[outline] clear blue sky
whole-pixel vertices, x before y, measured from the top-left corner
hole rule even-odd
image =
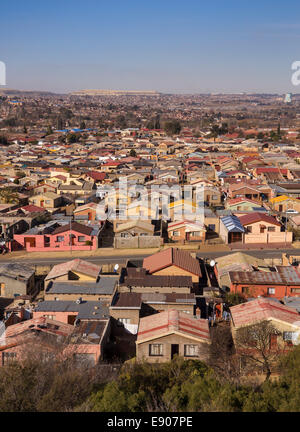
[[[0,59],[7,65],[7,87],[64,92],[86,88],[148,90],[152,89],[164,92],[239,92],[243,91],[266,92],[300,92],[300,86],[296,87],[291,84],[291,62],[300,59],[300,2],[292,0],[216,0],[208,2],[201,0],[83,0],[12,0],[2,2],[0,28]]]

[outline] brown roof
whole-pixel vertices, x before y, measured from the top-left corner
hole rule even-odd
[[[193,294],[167,293],[131,293],[119,293],[112,307],[127,308],[131,307],[140,308],[142,303],[169,303],[184,304],[188,303],[192,305],[196,304],[195,295]]]
[[[180,276],[158,275],[152,275],[146,274],[146,269],[142,268],[127,268],[127,272],[128,276],[124,279],[124,285],[131,286],[159,287],[192,287],[193,285],[191,276]]]
[[[53,266],[53,267],[44,280],[47,280],[61,276],[68,273],[70,271],[75,271],[97,278],[102,267],[97,265],[78,258],[73,260]]]
[[[84,225],[77,222],[71,222],[71,230],[83,234],[88,235],[90,236],[93,230],[93,228]],[[65,232],[70,230],[70,224],[66,224],[55,229],[52,234],[54,235]]]
[[[262,285],[266,284],[287,285],[300,286],[300,272],[295,267],[291,266],[277,266],[275,271],[266,272],[264,271],[230,271],[229,276],[232,283],[239,284],[255,284]]]
[[[173,265],[179,268],[189,272],[200,277],[202,276],[199,261],[195,258],[194,258],[186,251],[174,248],[170,248],[165,250],[164,250],[145,258],[143,262],[143,267],[146,268],[149,273],[154,273],[160,270]]]
[[[281,226],[281,225],[274,217],[263,214],[260,212],[256,212],[252,213],[239,217],[240,221],[243,226],[257,222],[261,221],[264,222],[279,226]]]

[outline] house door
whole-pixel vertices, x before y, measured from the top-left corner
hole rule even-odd
[[[76,319],[76,316],[74,315],[68,315],[68,319],[66,320],[68,320],[68,324],[73,325]]]
[[[283,206],[281,205],[279,205],[279,212],[282,212],[283,210]]]
[[[272,349],[276,349],[277,347],[277,335],[275,334],[271,334],[270,337],[270,347],[271,351]]]
[[[92,220],[92,213],[90,212],[88,212],[88,220]]]
[[[41,200],[40,202],[40,206],[43,207],[44,207],[44,200]]]
[[[179,353],[179,345],[177,344],[172,344],[171,347],[171,359],[173,359],[175,355],[178,355]]]

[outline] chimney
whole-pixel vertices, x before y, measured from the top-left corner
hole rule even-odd
[[[196,318],[200,319],[201,317],[201,312],[199,307],[196,307]]]

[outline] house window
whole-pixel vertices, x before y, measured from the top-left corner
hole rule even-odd
[[[267,289],[267,293],[270,294],[275,294],[275,288],[270,287]]]
[[[119,322],[123,324],[129,324],[131,323],[131,319],[129,318],[119,318]]]
[[[198,345],[184,345],[184,356],[189,357],[194,357],[198,356]]]
[[[247,232],[250,233],[252,233],[252,226],[248,226],[247,228]]]
[[[275,232],[275,227],[268,227],[268,232]]]
[[[294,339],[296,332],[286,331],[284,332],[283,333],[283,340],[286,341],[292,341]]]
[[[242,287],[242,293],[244,294],[248,294],[248,292],[249,288],[247,287]]]
[[[55,315],[50,315],[47,314],[43,315],[43,316],[49,319],[54,320],[55,319]]]
[[[175,237],[179,237],[180,236],[180,232],[178,231],[173,231],[173,234],[171,234]]]
[[[50,204],[52,202],[49,200],[45,200],[45,204]]]
[[[121,233],[121,237],[124,238],[130,237],[129,236],[129,234],[127,233]]]
[[[78,242],[85,242],[85,236],[78,236]]]
[[[56,238],[56,242],[63,242],[64,240],[64,236],[57,236]]]
[[[0,281],[0,296],[4,296],[5,294],[5,283],[1,283]]]
[[[4,365],[12,361],[16,360],[16,353],[10,352],[3,352],[2,355],[2,365]]]
[[[212,195],[212,200],[216,201],[217,199],[218,201],[218,196],[216,195]]]
[[[215,231],[215,224],[209,224],[208,227],[210,230]]]
[[[194,231],[196,232],[191,232],[191,236],[198,237],[199,237],[201,233],[199,232],[201,231]]]
[[[149,347],[149,355],[152,356],[162,356],[163,354],[163,344],[150,344]]]
[[[148,236],[148,233],[140,233],[140,236]]]

